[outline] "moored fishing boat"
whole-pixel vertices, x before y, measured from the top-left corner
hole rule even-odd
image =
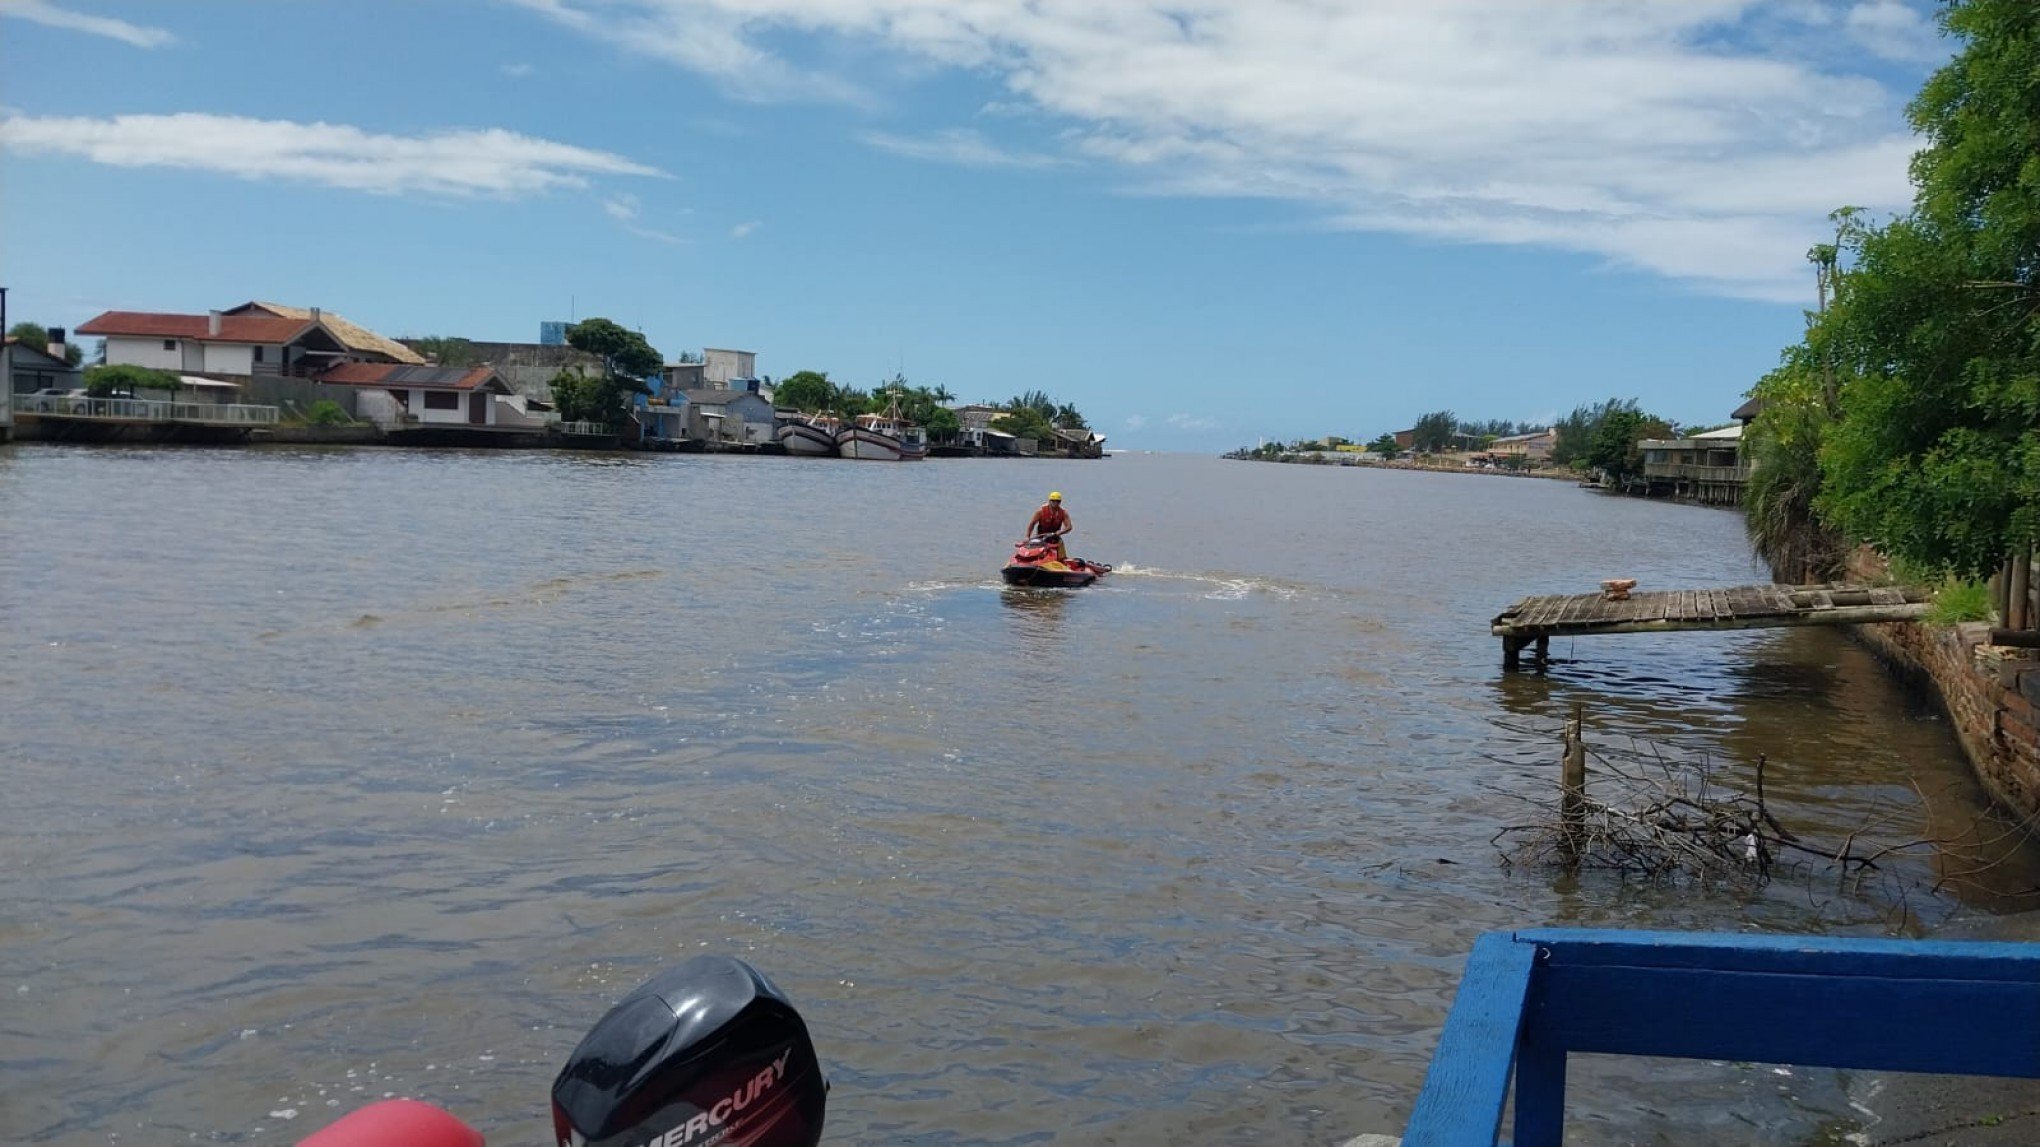
[[[823,415],[812,415],[803,422],[789,422],[777,427],[774,436],[789,454],[808,456],[835,456],[838,452],[838,419]]]
[[[927,443],[924,429],[903,417],[895,394],[884,413],[860,415],[850,425],[839,430],[836,435],[837,450],[844,458],[884,460],[918,460],[927,457]]]

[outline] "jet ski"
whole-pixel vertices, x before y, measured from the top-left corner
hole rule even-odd
[[[562,1147],[816,1147],[822,1132],[828,1086],[803,1020],[787,997],[758,970],[734,957],[703,955],[658,975],[629,994],[594,1026],[569,1058],[552,1085],[552,1143]],[[417,1100],[394,1099],[364,1107],[302,1140],[297,1147],[485,1147],[483,1136],[451,1113]]]
[[[1002,569],[1002,577],[1007,585],[1053,588],[1077,588],[1089,585],[1110,572],[1111,566],[1075,558],[1062,559],[1057,556],[1058,535],[1048,534],[1028,539],[1017,544],[1011,561]]]

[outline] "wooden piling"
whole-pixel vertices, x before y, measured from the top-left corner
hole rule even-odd
[[[1584,851],[1586,809],[1585,805],[1586,759],[1583,736],[1583,703],[1575,702],[1564,727],[1564,746],[1562,760],[1561,827],[1567,855],[1576,860]]]
[[[2021,630],[2035,628],[2030,612],[2029,596],[2031,559],[2029,554],[2021,554],[2011,560],[2008,594],[2008,608],[2003,617],[2003,623],[2006,628]]]

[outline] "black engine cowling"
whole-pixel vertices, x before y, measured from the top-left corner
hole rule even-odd
[[[699,956],[644,983],[612,1008],[583,1038],[554,1082],[551,1095],[558,1147],[813,1147],[821,1136],[827,1088],[805,1024],[787,997],[751,965],[730,956]]]

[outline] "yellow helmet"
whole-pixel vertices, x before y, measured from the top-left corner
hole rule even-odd
[[[1053,491],[1048,495],[1048,499],[1052,502],[1059,502],[1063,496],[1059,491]]]

